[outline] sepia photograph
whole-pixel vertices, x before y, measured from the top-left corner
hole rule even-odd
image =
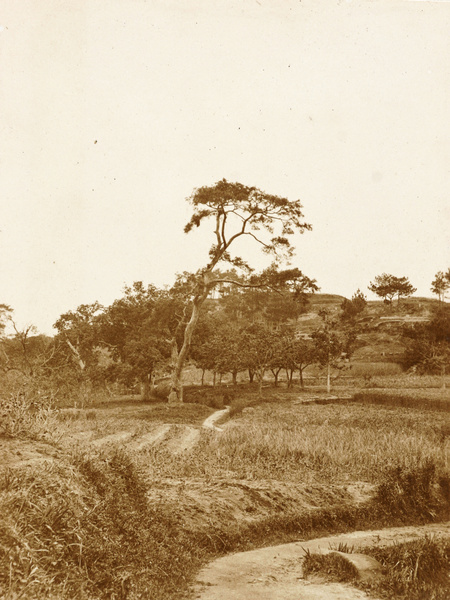
[[[448,600],[450,596],[450,0],[1,0],[0,15],[0,600]]]

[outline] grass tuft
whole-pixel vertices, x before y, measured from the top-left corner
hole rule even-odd
[[[303,575],[306,579],[312,575],[318,575],[323,577],[327,580],[350,583],[358,579],[358,571],[354,565],[347,559],[336,552],[331,552],[327,554],[318,554],[307,551],[302,565]]]
[[[397,544],[383,548],[372,548],[364,552],[380,562],[383,567],[383,578],[370,586],[370,591],[378,596],[392,600],[447,600],[450,596],[450,574],[449,570],[450,558],[450,542],[426,536],[419,540],[401,544]]]

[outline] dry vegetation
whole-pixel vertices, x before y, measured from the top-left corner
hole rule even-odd
[[[0,483],[0,551],[1,555],[0,588],[2,597],[47,599],[146,598],[165,600],[187,593],[191,579],[203,562],[221,553],[332,532],[390,524],[415,523],[449,518],[450,496],[449,458],[450,448],[448,408],[414,405],[414,392],[406,394],[413,404],[402,406],[391,393],[389,404],[381,405],[361,396],[358,402],[331,400],[326,405],[311,401],[311,394],[272,388],[265,390],[265,401],[258,401],[254,393],[241,386],[233,401],[234,410],[222,433],[199,430],[200,423],[213,411],[207,405],[191,404],[170,408],[163,404],[113,403],[83,410],[69,409],[59,411],[27,404],[27,398],[17,398],[5,411],[0,449],[4,457]],[[185,432],[197,432],[196,443],[181,453],[176,445]],[[136,442],[165,428],[167,432],[161,443],[139,446]],[[421,397],[432,400],[439,390],[421,391]],[[98,441],[118,434],[103,445]]]
[[[382,567],[382,576],[378,578],[373,578],[371,582],[361,581],[357,570],[351,562],[344,556],[335,552],[325,554],[307,553],[303,562],[303,575],[308,578],[312,576],[325,581],[336,581],[350,583],[361,588],[378,599],[383,598],[390,600],[447,600],[449,596],[450,584],[449,562],[450,558],[450,544],[448,540],[426,536],[413,542],[399,543],[386,547],[373,547],[360,551],[378,560]],[[347,553],[353,549],[346,548],[342,551]]]

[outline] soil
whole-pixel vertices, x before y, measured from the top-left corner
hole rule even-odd
[[[303,578],[302,561],[306,552],[325,553],[341,544],[345,544],[356,549],[375,545],[380,546],[396,543],[411,541],[425,535],[439,535],[450,538],[450,522],[442,524],[434,524],[416,527],[393,528],[373,531],[363,531],[263,548],[247,552],[232,554],[213,561],[198,574],[193,596],[199,600],[221,600],[228,598],[235,600],[357,600],[368,597],[364,592],[345,584],[310,581]],[[359,570],[364,571],[366,579],[370,568],[366,562],[360,559]],[[377,577],[377,564],[373,562],[372,570]],[[357,568],[359,560],[355,560]]]
[[[5,467],[13,467],[19,465],[23,465],[46,461],[51,462],[57,457],[58,453],[54,446],[42,442],[38,442],[13,438],[6,438],[0,437],[0,464]]]

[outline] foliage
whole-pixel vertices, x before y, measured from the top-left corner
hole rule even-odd
[[[274,327],[279,327],[291,321],[295,321],[300,315],[306,312],[309,305],[307,294],[303,292],[296,293],[295,289],[285,288],[282,292],[265,287],[259,287],[256,283],[258,279],[254,277],[255,287],[241,287],[237,285],[231,285],[221,297],[219,303],[222,310],[233,320],[241,324],[263,320]],[[245,278],[241,278],[241,282],[245,282]]]
[[[393,299],[397,296],[398,302],[400,302],[400,298],[412,295],[416,290],[409,281],[407,277],[399,277],[389,274],[384,273],[375,277],[374,282],[371,282],[368,289],[383,299],[388,304],[392,304]]]
[[[311,229],[311,226],[303,221],[302,205],[299,200],[291,201],[286,198],[268,194],[254,187],[250,187],[237,183],[230,183],[224,179],[212,186],[207,186],[196,189],[189,199],[194,208],[193,214],[185,229],[186,233],[199,226],[206,218],[212,218],[215,225],[215,242],[210,248],[211,268],[215,267],[220,259],[238,268],[250,268],[245,260],[240,257],[232,258],[229,252],[230,245],[237,239],[244,236],[254,238],[262,247],[264,252],[276,256],[293,257],[293,248],[289,241],[288,236]],[[232,233],[228,234],[229,227],[233,229]]]
[[[0,592],[3,597],[18,597],[47,599],[58,598],[120,599],[149,597],[168,600],[182,587],[186,585],[186,575],[197,566],[202,549],[196,549],[193,535],[179,527],[175,517],[161,505],[150,506],[146,498],[147,486],[132,460],[123,452],[115,450],[99,454],[89,453],[74,455],[72,463],[41,465],[37,468],[3,474],[0,490],[0,504],[4,518],[0,527]]]
[[[44,406],[49,405],[53,406],[70,393],[74,401],[82,394],[80,387],[82,380],[79,369],[73,363],[71,355],[67,353],[67,347],[60,338],[53,338],[43,335],[33,335],[35,330],[31,325],[20,331],[11,317],[10,320],[16,333],[0,340],[0,369],[3,374],[3,379],[0,393],[7,403],[13,398],[29,398],[31,403],[40,403]]]
[[[438,477],[436,471],[436,465],[431,459],[422,464],[408,468],[397,466],[387,471],[382,482],[379,486],[375,500],[388,514],[411,520],[415,514],[426,520],[433,519],[442,512],[442,506],[448,514],[450,503],[450,479],[449,475]]]
[[[290,289],[299,294],[316,286],[315,282],[306,277],[297,269],[279,270],[280,261],[291,259],[294,249],[289,238],[295,233],[302,233],[312,227],[303,221],[302,206],[299,200],[293,201],[277,196],[268,194],[254,187],[248,187],[238,183],[229,183],[224,179],[214,185],[195,189],[189,200],[194,209],[192,216],[185,228],[186,233],[199,226],[206,219],[213,219],[215,239],[209,250],[209,261],[205,267],[197,272],[193,288],[191,317],[184,329],[183,343],[179,351],[173,374],[169,403],[182,401],[182,385],[181,374],[190,349],[193,333],[197,325],[201,309],[211,291],[217,287],[226,284],[240,285],[245,287],[278,288]],[[240,256],[232,255],[230,250],[240,238],[255,240],[265,253],[276,259],[272,266],[264,271],[259,276],[251,275],[246,283],[226,277],[217,270],[219,263],[226,263],[249,274],[253,272],[253,268]]]
[[[341,305],[342,314],[341,315],[341,320],[346,321],[355,322],[358,317],[365,311],[367,304],[366,298],[362,292],[358,289],[354,295],[353,295],[351,300],[344,299]]]
[[[322,576],[328,581],[349,582],[377,596],[393,600],[447,600],[450,587],[450,579],[448,571],[448,566],[450,558],[450,545],[447,540],[425,536],[423,538],[410,542],[393,544],[386,547],[372,546],[361,551],[376,559],[383,567],[382,578],[378,577],[370,583],[360,581],[357,569],[347,558],[336,552],[332,552],[325,554],[306,553],[302,566],[303,574],[306,578],[313,574]]]
[[[316,361],[317,357],[317,347],[313,340],[307,339],[298,334],[295,327],[287,327],[282,332],[279,345],[280,357],[280,364],[288,371],[288,386],[291,388],[294,372],[298,370],[300,375],[300,384],[303,389],[304,383],[303,374],[305,369]]]
[[[58,336],[61,341],[66,343],[68,355],[72,357],[73,361],[82,371],[94,369],[97,363],[95,353],[95,349],[98,343],[98,330],[97,317],[104,307],[97,302],[93,303],[80,305],[75,311],[69,311],[61,315],[55,323],[54,327],[58,332]]]
[[[259,388],[259,392],[261,395],[264,375],[267,370],[274,364],[274,359],[279,349],[279,335],[264,323],[255,323],[245,328],[242,332],[242,350],[244,363],[248,370],[256,374]]]
[[[0,436],[11,438],[51,439],[56,432],[56,414],[52,406],[51,398],[34,393],[32,389],[23,386],[20,391],[5,393],[0,397]]]
[[[439,296],[438,297],[439,301],[444,301],[445,297],[445,294],[450,287],[450,270],[449,268],[445,275],[443,271],[438,271],[435,276],[435,278],[432,282],[431,292]]]
[[[445,378],[445,373],[450,364],[450,306],[442,304],[434,313],[430,322],[409,327],[404,328],[405,343],[407,347],[405,355],[404,364],[406,368],[414,367],[421,373],[437,373],[442,374]]]
[[[199,405],[184,405],[169,409],[164,405],[138,406],[133,417],[130,410],[113,410],[65,411],[60,425],[67,427],[52,460],[2,470],[0,478],[0,511],[3,517],[0,527],[0,596],[47,599],[152,597],[156,600],[168,600],[185,591],[202,562],[222,553],[341,531],[391,523],[438,518],[436,501],[438,488],[443,502],[445,449],[436,432],[437,425],[446,423],[445,414],[345,404],[324,406],[300,405],[280,401],[275,391],[272,398],[265,389],[269,403],[254,404],[254,411],[237,414],[220,435],[204,433],[191,453],[171,454],[164,444],[137,452],[132,449],[133,437],[128,450],[112,447],[100,450],[83,443],[81,451],[73,451],[73,433],[92,431],[98,436],[125,430],[144,435],[158,423],[199,424],[211,411]],[[399,497],[402,502],[406,490],[414,490],[417,513],[391,517],[384,504],[364,503],[357,508],[347,490],[348,482],[365,482],[380,484],[390,481],[393,488],[400,482]],[[405,474],[413,472],[417,483],[408,487]],[[392,479],[392,467],[401,466],[400,477]],[[250,390],[240,391],[238,401]],[[436,465],[431,477],[429,465]],[[426,497],[422,490],[432,490]]]
[[[363,403],[395,407],[414,408],[424,410],[428,409],[438,411],[450,412],[450,399],[443,397],[440,393],[439,397],[433,397],[428,393],[419,391],[415,394],[409,393],[400,393],[396,390],[388,389],[388,390],[356,392],[353,397],[353,401]]]
[[[331,387],[331,368],[337,368],[342,369],[345,365],[345,360],[348,359],[353,351],[356,338],[356,332],[354,328],[350,326],[343,326],[337,319],[332,319],[326,309],[319,312],[322,319],[322,326],[314,331],[311,336],[314,344],[316,362],[323,367],[327,367],[327,391],[330,392]]]
[[[106,380],[120,382],[131,388],[137,381],[143,385],[143,397],[147,399],[151,380],[158,369],[164,369],[170,355],[177,322],[177,314],[181,301],[152,285],[144,286],[142,282],[138,281],[124,288],[124,296],[105,308],[97,303],[81,306],[75,311],[70,311],[61,316],[55,325],[59,332],[56,341],[58,345],[58,355],[65,360],[66,365],[72,364],[82,381],[91,385],[104,384]]]

